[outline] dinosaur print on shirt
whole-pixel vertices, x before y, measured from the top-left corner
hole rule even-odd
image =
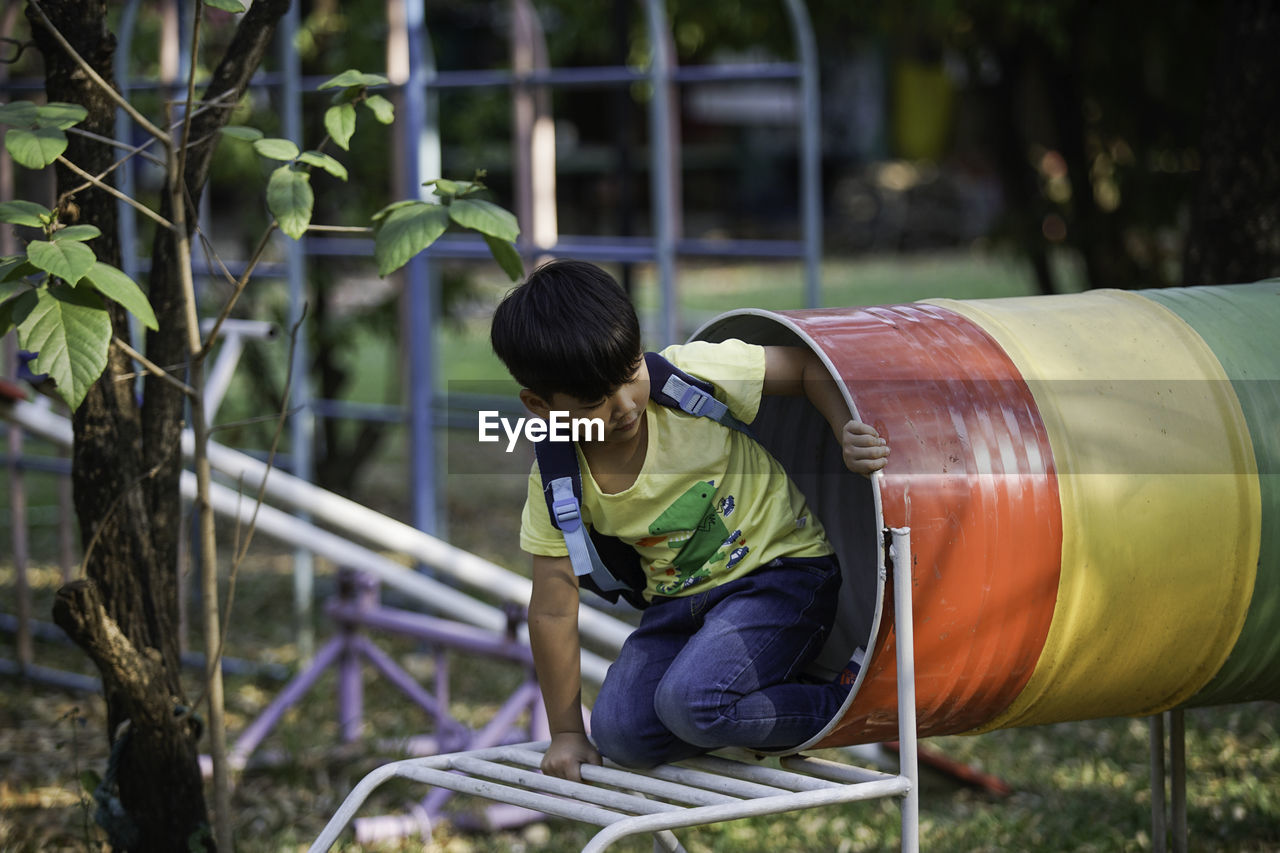
[[[674,576],[670,581],[659,581],[658,592],[663,595],[673,595],[710,575],[710,564],[722,562],[729,556],[724,549],[739,540],[742,531],[729,531],[721,517],[727,499],[717,501],[714,482],[697,482],[672,503],[649,527],[649,533],[654,536],[668,534],[667,547],[680,550],[667,573]],[[748,550],[745,546],[733,550],[735,564]],[[729,507],[734,504],[731,496],[727,500]]]

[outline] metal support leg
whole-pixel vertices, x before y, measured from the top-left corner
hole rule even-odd
[[[1165,795],[1164,728],[1162,713],[1149,717],[1150,784],[1151,791],[1152,843],[1153,853],[1167,853],[1167,829]]]
[[[1186,853],[1188,848],[1185,773],[1185,723],[1183,710],[1175,709],[1170,712],[1169,736],[1170,740],[1172,841],[1173,853]]]
[[[1168,733],[1169,771],[1168,775],[1169,805],[1166,807],[1165,736],[1165,719],[1163,714],[1154,715],[1150,719],[1151,780],[1152,800],[1152,848],[1155,853],[1164,853],[1171,848],[1174,853],[1186,853],[1188,845],[1185,774],[1185,726],[1184,713],[1180,708],[1169,712]]]
[[[904,853],[916,853],[919,849],[919,794],[912,602],[912,563],[909,528],[894,528],[892,532],[892,549],[895,625],[897,640],[899,735],[900,747],[900,774],[909,780],[910,788],[903,798],[901,806],[902,841],[901,848]]]

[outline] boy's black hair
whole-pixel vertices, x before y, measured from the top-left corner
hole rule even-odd
[[[565,259],[547,262],[529,274],[524,283],[511,291],[496,309],[491,326],[491,346],[517,382],[545,399],[557,391],[587,402],[605,397],[632,378],[643,356],[638,319],[630,300],[612,276],[592,263]]]

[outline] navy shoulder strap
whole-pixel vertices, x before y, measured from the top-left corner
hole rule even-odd
[[[650,398],[665,406],[678,409],[694,416],[705,417],[753,437],[749,427],[733,415],[725,404],[714,396],[714,388],[711,383],[687,373],[656,352],[646,352],[645,358],[650,380]]]
[[[543,486],[544,497],[552,524],[563,533],[575,575],[580,577],[589,576],[596,586],[604,592],[630,588],[612,575],[600,557],[582,517],[581,504],[581,474],[573,442],[540,441],[535,443],[535,453]]]

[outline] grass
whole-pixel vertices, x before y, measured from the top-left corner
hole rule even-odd
[[[946,775],[926,770],[922,785],[921,847],[934,851],[1138,851],[1151,849],[1147,727],[1141,720],[1109,719],[929,739],[927,747],[1003,779],[1014,792],[1004,798],[962,785]],[[258,750],[284,760],[251,768],[240,777],[233,800],[238,849],[244,853],[304,850],[356,782],[372,768],[399,756],[387,743],[432,730],[432,721],[372,672],[365,673],[365,734],[353,745],[341,744],[332,675],[324,676]],[[102,772],[106,758],[103,701],[8,679],[0,693],[0,851],[102,850],[78,777],[86,768]],[[1275,703],[1254,703],[1187,712],[1188,818],[1192,850],[1222,851],[1280,850],[1280,741]],[[471,434],[453,433],[443,439],[449,541],[507,566],[524,567],[513,536],[530,460],[511,453],[480,454]],[[900,818],[893,803],[875,802],[818,809],[795,815],[739,821],[679,833],[688,850],[787,853],[877,851],[897,848]],[[1030,285],[1018,267],[989,259],[951,256],[887,262],[832,263],[823,278],[836,305],[899,302],[931,296],[1006,296],[1027,293]],[[253,661],[300,666],[289,613],[293,587],[288,552],[259,537],[237,586],[228,654]],[[798,307],[799,267],[781,265],[765,268],[698,267],[682,278],[690,323],[701,314],[746,305],[783,309]],[[507,832],[472,833],[442,825],[425,849],[453,853],[554,853],[581,848],[592,831],[562,821],[545,821]],[[450,656],[451,714],[470,725],[482,725],[523,675],[518,667],[459,654]],[[493,391],[499,374],[485,343],[483,310],[474,319],[443,333],[437,349],[445,355],[444,376],[470,390]],[[401,442],[393,443],[365,474],[363,501],[402,515],[406,491]],[[265,676],[235,675],[227,680],[230,735],[233,740],[280,691],[282,684]],[[419,645],[378,635],[373,639],[426,686],[434,680],[437,660]],[[380,789],[361,814],[401,813],[425,794],[421,786],[399,782]],[[60,575],[48,551],[29,573],[37,616],[47,617]],[[66,645],[40,641],[37,663],[93,674],[81,654]],[[10,613],[14,587],[12,566],[0,562],[0,609]],[[381,355],[359,386],[378,401],[374,381],[389,382]],[[333,589],[334,567],[319,561],[318,593],[323,598]],[[364,848],[383,851],[423,850],[420,838]],[[652,280],[640,279],[641,310],[652,309]],[[633,839],[612,849],[650,851],[650,842]],[[0,656],[14,657],[11,637],[0,634]],[[38,502],[51,504],[52,491],[32,477],[34,488],[46,490]],[[494,283],[483,298],[492,302],[503,287]],[[348,835],[341,849],[358,850]],[[320,640],[332,630],[322,622]]]

